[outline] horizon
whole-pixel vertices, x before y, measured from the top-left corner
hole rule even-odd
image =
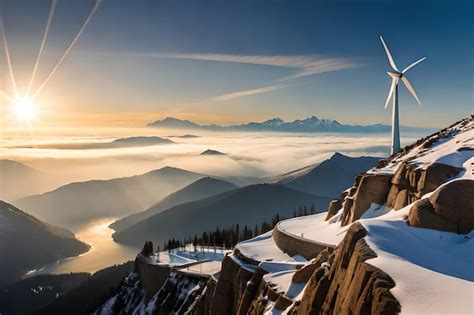
[[[473,95],[469,91],[473,83],[472,67],[464,66],[472,63],[473,48],[471,41],[474,27],[468,13],[474,6],[468,1],[462,1],[449,9],[452,14],[446,17],[442,1],[432,1],[428,11],[422,2],[397,2],[385,1],[360,4],[301,1],[297,4],[235,2],[229,5],[213,0],[201,6],[196,2],[138,1],[131,3],[103,0],[67,56],[34,100],[38,115],[25,127],[34,128],[70,125],[95,128],[103,125],[114,127],[127,125],[133,127],[169,116],[205,124],[232,125],[278,117],[287,121],[313,116],[343,123],[364,125],[390,122],[391,112],[383,108],[390,82],[386,73],[390,68],[378,36],[383,35],[397,63],[401,67],[423,56],[428,58],[407,74],[424,106],[420,108],[404,86],[400,88],[400,112],[402,125],[441,128],[472,113]],[[44,30],[51,2],[22,0],[2,4],[3,23],[12,63],[13,75],[21,93],[27,87]],[[33,84],[33,90],[42,82],[77,32],[94,5],[94,1],[65,2],[59,0]],[[380,21],[394,18],[402,12],[409,16],[402,25],[391,27]],[[5,70],[2,89],[7,93],[12,94],[12,82]],[[1,96],[1,116],[6,116],[9,102]],[[237,13],[247,24],[243,25],[232,16]],[[5,118],[2,125],[20,124]],[[436,73],[443,72],[443,80],[438,80]],[[285,11],[287,19],[279,19]],[[441,24],[443,32],[437,31]]]

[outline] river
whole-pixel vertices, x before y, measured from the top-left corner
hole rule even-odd
[[[113,265],[118,264],[134,259],[139,250],[138,248],[125,245],[114,242],[112,238],[113,230],[108,227],[117,218],[103,218],[87,224],[77,229],[75,234],[77,238],[92,246],[88,252],[81,255],[64,259],[47,265],[39,269],[33,270],[27,273],[27,277],[40,274],[54,274],[74,272],[86,272],[93,273],[99,270]]]

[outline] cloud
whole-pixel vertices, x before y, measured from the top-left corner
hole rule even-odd
[[[348,58],[329,57],[317,55],[248,55],[226,54],[194,53],[97,53],[103,55],[121,57],[150,58],[158,58],[179,59],[237,63],[270,66],[292,69],[296,72],[276,80],[278,82],[282,82],[294,80],[298,78],[319,74],[343,70],[361,66],[361,64],[352,59]],[[271,92],[289,86],[289,85],[272,84],[268,86],[234,92],[223,95],[212,97],[207,100],[213,102],[225,101],[236,98]]]
[[[307,76],[353,68],[361,65],[350,59],[344,58],[331,58],[314,55],[290,55],[286,56],[280,55],[244,55],[222,54],[157,54],[156,57],[193,60],[200,60],[220,62],[226,62],[252,64],[281,67],[295,69],[296,73],[283,77],[276,81],[288,81]],[[225,101],[241,97],[250,96],[258,94],[271,92],[283,88],[290,86],[274,84],[269,86],[239,91],[209,98],[208,101],[213,102]]]
[[[272,66],[297,69],[295,74],[282,78],[282,80],[287,80],[317,74],[348,69],[360,66],[360,64],[351,59],[345,58],[330,58],[317,55],[245,55],[223,54],[151,54],[156,57],[179,59],[198,60],[240,63]],[[141,56],[147,56],[145,54]]]
[[[268,86],[260,88],[245,90],[230,93],[218,96],[212,97],[207,100],[210,102],[216,102],[225,101],[237,98],[270,92],[276,90],[283,88],[288,86],[276,85],[272,85],[274,86]]]

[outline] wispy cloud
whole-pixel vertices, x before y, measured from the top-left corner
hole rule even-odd
[[[329,57],[317,55],[247,55],[225,54],[190,53],[105,53],[103,55],[122,57],[153,58],[160,58],[179,59],[224,62],[248,64],[271,66],[293,69],[294,73],[275,80],[276,83],[268,86],[246,90],[234,92],[223,95],[212,97],[207,100],[213,102],[225,101],[241,97],[250,96],[263,93],[267,93],[276,90],[290,86],[278,84],[278,82],[291,81],[302,77],[343,70],[361,66],[361,64],[352,59],[348,58]]]
[[[296,73],[278,79],[277,81],[288,81],[307,76],[348,69],[360,66],[361,65],[351,59],[341,58],[331,58],[314,55],[290,55],[286,56],[280,55],[244,55],[222,54],[160,54],[156,57],[166,58],[210,61],[240,63],[281,67],[295,69]],[[290,86],[291,85],[283,85],[275,84],[269,86],[239,91],[209,98],[208,101],[213,102],[227,101],[232,99],[266,93]]]
[[[225,101],[237,98],[270,92],[276,90],[283,88],[288,86],[280,85],[271,85],[273,86],[268,86],[260,88],[245,90],[230,93],[222,95],[209,98],[208,101],[212,102],[216,102]]]
[[[351,59],[345,58],[330,58],[317,55],[245,55],[223,54],[152,54],[156,57],[177,59],[200,60],[222,62],[227,62],[274,66],[279,67],[292,68],[298,71],[294,74],[283,78],[280,80],[287,80],[317,74],[348,69],[360,66],[360,64]],[[147,56],[145,54],[140,56]]]

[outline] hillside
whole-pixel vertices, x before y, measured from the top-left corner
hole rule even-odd
[[[133,268],[133,262],[129,261],[119,265],[116,265],[97,271],[86,280],[57,298],[47,305],[36,310],[32,313],[39,315],[60,315],[64,314],[73,315],[91,314],[97,308],[107,300],[118,286],[122,283],[125,276],[132,272]]]
[[[277,182],[290,188],[321,196],[325,196],[333,198],[338,196],[342,190],[346,189],[352,184],[354,177],[361,173],[366,171],[376,165],[380,159],[376,157],[368,157],[364,156],[355,158],[343,155],[339,153],[335,153],[331,158],[322,162],[311,169],[309,167],[283,175],[277,178]]]
[[[204,151],[199,155],[205,156],[206,155],[216,156],[214,155],[227,155],[224,153],[216,150],[208,149]]]
[[[78,255],[89,250],[89,246],[77,240],[72,233],[67,230],[46,224],[40,221],[34,217],[5,202],[0,201],[0,255],[3,259],[0,259],[0,284],[4,284],[18,279],[30,270],[55,261],[59,259]]]
[[[35,310],[44,306],[56,300],[58,295],[62,295],[90,278],[91,275],[87,273],[67,273],[69,274],[40,275],[26,278],[8,285],[0,289],[0,313],[4,314],[13,315],[31,314]]]
[[[193,202],[177,205],[149,218],[113,235],[114,240],[123,243],[141,246],[146,240],[151,240],[160,245],[170,238],[180,239],[192,236],[196,233],[212,230],[218,227],[228,227],[236,224],[252,226],[260,223],[278,213],[282,216],[290,217],[293,213],[294,209],[300,206],[313,204],[318,212],[325,209],[330,199],[290,189],[280,185],[262,184],[243,187]]]
[[[119,178],[108,180],[94,180],[69,184],[47,193],[26,197],[15,202],[15,204],[48,223],[69,227],[97,218],[129,215],[147,208],[169,194],[203,177],[205,175],[170,167],[166,167],[161,169],[130,177]]]
[[[130,215],[111,224],[110,227],[117,231],[123,230],[137,223],[138,222],[146,219],[176,205],[193,201],[205,198],[227,191],[237,188],[237,186],[226,181],[209,177],[204,177],[169,195],[156,204],[146,210],[145,211]]]
[[[0,160],[0,172],[1,176],[0,185],[0,200],[5,200],[11,202],[17,199],[33,193],[37,193],[41,191],[41,180],[42,174],[38,171],[24,164],[14,161],[2,159],[4,160]]]

